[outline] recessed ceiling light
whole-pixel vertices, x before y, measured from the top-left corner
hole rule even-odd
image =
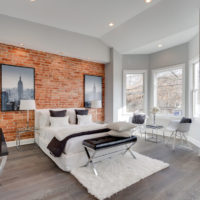
[[[35,2],[37,0],[30,0],[30,2]]]
[[[111,22],[110,24],[109,22],[109,26],[112,27],[114,26],[114,23]]]
[[[145,3],[151,3],[153,1],[151,0],[145,0]]]
[[[158,44],[159,49],[160,48],[163,47],[163,44]]]

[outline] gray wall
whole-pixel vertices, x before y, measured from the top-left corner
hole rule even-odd
[[[188,116],[189,114],[189,86],[189,54],[188,43],[186,43],[172,48],[155,53],[150,55],[150,69],[152,70],[158,68],[166,67],[180,64],[184,64],[185,66],[185,106],[186,104],[185,111],[185,115]],[[150,76],[150,82],[152,86],[152,76]],[[150,95],[153,91],[151,86],[150,91]],[[152,95],[151,98],[151,107],[153,104],[152,99]]]
[[[114,87],[113,84],[114,83],[113,78],[113,70],[114,66],[113,61],[113,49],[110,49],[110,63],[106,64],[105,69],[105,122],[113,122],[113,92],[114,94],[113,87]]]
[[[113,108],[114,110],[113,115],[114,113],[113,121],[118,121],[120,116],[122,112],[122,89],[123,85],[122,68],[122,55],[117,52],[118,51],[113,51],[113,59],[114,63],[113,76],[114,76],[113,81],[114,88],[113,99]]]
[[[189,42],[189,59],[192,60],[198,58],[199,58],[200,54],[199,56],[199,45],[200,47],[199,40],[199,35],[197,35],[193,40]],[[200,136],[199,132],[200,122],[200,118],[195,118],[194,120],[193,118],[193,123],[191,128],[190,135],[191,138],[195,140],[193,141],[196,142],[200,147]],[[190,89],[190,94],[192,94],[192,92]]]
[[[104,63],[108,63],[110,61],[109,48],[99,39],[76,33],[55,28],[15,18],[6,16],[0,14],[0,25],[1,29],[0,34],[0,42],[3,43],[19,46],[20,43],[24,43],[25,48],[28,48],[48,52],[52,53],[59,54],[59,52],[63,52],[65,56],[73,57],[88,60]]]
[[[122,61],[123,69],[149,69],[149,82],[148,86],[149,86],[148,90],[149,92],[148,99],[151,100],[149,107],[150,108],[152,104],[152,86],[151,88],[152,82],[152,75],[151,71],[154,69],[171,66],[181,64],[185,64],[185,92],[186,116],[191,116],[192,104],[192,90],[190,86],[191,85],[190,68],[191,68],[190,61],[195,58],[199,58],[199,35],[196,35],[190,42],[165,50],[149,55],[123,55]],[[197,119],[193,119],[193,123],[191,127],[191,130],[189,134],[189,138],[192,142],[200,147],[200,133],[199,135],[200,119],[195,118]],[[164,118],[158,121],[166,126],[170,119]]]
[[[149,67],[149,60],[150,56],[148,55],[123,55],[122,59],[122,63],[123,69],[128,69],[126,70],[137,69],[135,70],[148,69]]]
[[[122,56],[116,51],[114,49],[110,49],[110,58],[111,62],[110,63],[106,65],[105,74],[105,121],[108,122],[118,121],[119,117],[122,107]]]
[[[184,64],[188,63],[188,43],[181,45],[165,50],[155,53],[150,55],[150,69],[160,68],[164,67],[171,66],[179,64]]]
[[[195,37],[194,38],[194,39],[189,42],[189,58],[190,60],[195,58],[198,57],[199,57],[199,34]]]

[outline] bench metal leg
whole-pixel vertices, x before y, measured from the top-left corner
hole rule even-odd
[[[124,155],[129,151],[133,158],[136,159],[135,155],[134,154],[131,149],[132,147],[135,143],[131,144],[130,146],[126,145],[127,147],[127,148],[124,153]]]
[[[96,151],[94,152],[92,156],[90,156],[89,152],[87,148],[88,147],[84,147],[84,148],[86,152],[87,158],[88,156],[88,161],[85,166],[87,167],[89,163],[90,164],[95,175],[98,176],[98,174],[96,168],[94,167],[93,158],[95,157]]]
[[[7,160],[7,156],[3,156],[1,159],[3,160],[1,160],[0,169],[0,175],[1,175],[4,168]]]

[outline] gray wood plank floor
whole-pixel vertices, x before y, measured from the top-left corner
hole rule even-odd
[[[62,171],[37,147],[33,145],[24,145],[21,151],[17,151],[16,148],[10,148],[8,160],[3,174],[0,178],[0,200],[91,200],[95,198],[87,193],[87,190],[70,174]],[[139,139],[134,148],[137,151],[148,156],[170,163],[170,167],[151,176],[112,196],[111,200],[200,200],[200,159],[195,152],[178,149],[174,152],[172,151],[170,147],[160,143],[156,144]]]

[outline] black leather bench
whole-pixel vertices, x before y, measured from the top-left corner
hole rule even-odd
[[[137,141],[137,137],[136,136],[126,137],[121,137],[107,136],[103,136],[105,137],[101,137],[89,139],[83,141],[83,145],[88,158],[88,161],[86,165],[87,167],[89,163],[90,164],[91,164],[93,170],[96,176],[98,175],[98,174],[94,166],[94,158],[97,158],[95,155],[97,151],[102,150],[109,148],[111,148],[122,145],[126,145],[126,148],[118,151],[124,154],[127,152],[131,152],[130,153],[134,159],[136,158],[131,149],[131,148],[135,143]],[[91,155],[90,156],[89,150],[92,150],[94,153]],[[113,153],[109,153],[105,155],[112,154]],[[102,156],[103,155],[99,156],[102,157]]]

